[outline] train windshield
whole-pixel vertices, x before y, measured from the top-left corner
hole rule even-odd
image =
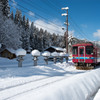
[[[86,54],[92,54],[93,52],[93,46],[86,46]]]
[[[78,47],[73,47],[73,54],[76,55],[78,54]]]

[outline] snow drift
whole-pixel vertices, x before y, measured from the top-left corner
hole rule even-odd
[[[92,71],[85,73],[77,75],[76,75],[72,77],[67,78],[65,77],[58,82],[59,81],[52,83],[54,84],[47,84],[47,86],[43,87],[40,88],[35,90],[36,91],[27,92],[29,93],[24,93],[24,95],[17,96],[17,97],[12,99],[17,100],[29,100],[27,99],[34,100],[91,100],[91,97],[93,100],[93,98],[100,87],[100,69],[99,68]]]

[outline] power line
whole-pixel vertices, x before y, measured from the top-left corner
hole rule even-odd
[[[43,0],[43,3],[44,3],[49,6],[50,8],[53,8],[53,10],[55,10],[59,14],[60,13],[59,10],[57,10],[56,7],[51,4],[52,3],[46,0],[45,1]],[[48,2],[49,2],[49,3]],[[50,4],[51,4],[51,5]]]
[[[88,34],[85,34],[81,28],[73,21],[70,15],[68,16],[71,18],[69,18],[75,25],[79,30],[81,35],[87,38],[86,35]],[[50,3],[47,4],[51,3],[53,6],[53,7],[58,8],[55,4],[54,6],[54,3],[50,2],[52,1],[46,0]]]
[[[68,19],[72,20],[72,21],[79,30],[81,35],[82,34],[84,37],[88,38],[86,36],[88,35],[77,25],[78,24],[74,22],[70,15],[69,16],[70,18]],[[49,0],[48,0],[49,3],[50,1],[52,5],[53,5],[57,8],[56,4],[55,6],[54,4],[55,3],[53,3]],[[89,37],[88,39],[90,39]]]
[[[48,13],[47,9],[46,9],[42,7],[40,6],[42,5],[35,6],[38,4],[34,5],[32,5],[36,2],[33,2],[32,0],[28,1],[32,3],[28,3],[29,5],[33,7],[38,8],[38,9],[35,9],[39,11],[41,10],[43,14],[44,12],[45,15],[48,15],[52,17],[56,17],[54,15],[56,14],[54,13],[53,12],[51,16],[50,13]],[[39,10],[40,7],[42,9]],[[51,8],[53,7],[48,7]],[[58,17],[57,15],[56,18]],[[20,0],[22,1],[24,0]],[[53,10],[55,10],[54,8]],[[60,14],[59,12],[58,14]],[[42,2],[43,2],[43,1],[42,0]],[[25,2],[24,1],[24,3],[25,3]],[[47,6],[47,5],[46,4],[46,6]],[[60,11],[60,10],[59,9],[59,11]],[[46,12],[47,13],[45,13],[45,12]],[[60,17],[61,17],[61,16],[60,15]],[[56,25],[57,25],[57,24],[56,23]]]
[[[86,39],[87,37],[86,38],[87,34],[85,34],[81,28],[75,23],[75,20],[74,22],[72,18],[69,14],[69,17],[72,22],[79,31],[81,35],[85,37]],[[89,38],[88,37],[88,39],[89,39]]]
[[[34,14],[41,18],[46,20],[47,22],[47,19],[49,22],[47,23],[51,23],[57,27],[61,27],[62,26],[57,25],[54,23],[50,21],[48,19],[36,13]],[[33,14],[34,12],[33,13],[32,11],[27,8],[24,7],[17,3],[14,4],[16,4],[20,7],[27,10],[27,11],[31,11]],[[12,0],[9,1],[14,2]]]
[[[27,2],[22,0],[23,2],[28,4],[29,5],[33,8],[33,2],[34,1],[30,1],[32,2],[32,4],[31,4]],[[46,11],[46,9],[42,10],[42,7],[39,6],[39,7],[36,6],[34,7],[37,8],[41,7],[39,8],[41,8],[42,12]],[[52,24],[57,26],[58,27],[62,27],[58,25],[53,22],[50,21]],[[49,20],[47,18],[44,19]],[[47,14],[49,13],[47,12],[46,12]],[[39,9],[38,11],[40,11]],[[37,10],[38,9],[36,9],[36,10]],[[44,14],[45,14],[45,13],[44,12]],[[57,16],[56,15],[56,17],[57,17]],[[43,16],[43,18],[44,18],[44,17]]]
[[[49,29],[58,33],[61,34],[62,33],[59,33],[61,31],[54,30],[50,28],[44,26],[37,23],[35,23],[35,24],[43,27],[47,29]],[[28,13],[22,10],[21,11],[27,15],[31,16],[33,18],[35,16],[27,14]],[[10,6],[16,8],[14,9],[19,9],[15,7],[9,4]]]
[[[87,37],[85,36],[86,34],[82,34],[85,33],[78,27],[78,25],[71,19],[71,17],[70,17],[71,20],[75,24],[75,27],[77,27],[79,29],[80,33],[82,36]],[[35,13],[37,16],[32,16],[32,17],[37,18],[39,17],[43,19],[48,20],[47,18],[45,18],[40,15]],[[27,11],[30,11],[33,13],[32,11],[22,6],[19,4],[17,3],[18,6],[20,6],[21,8],[26,9]],[[56,26],[55,26],[60,28],[61,26],[59,26],[53,23],[53,22],[48,22],[48,23],[51,23]],[[14,2],[12,0],[9,1]],[[32,6],[32,5],[31,5]],[[50,6],[50,5],[49,5]],[[51,6],[52,7],[52,6]],[[38,16],[38,17],[37,17]],[[81,33],[82,32],[82,33]]]

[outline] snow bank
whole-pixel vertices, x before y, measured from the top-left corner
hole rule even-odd
[[[19,50],[16,50],[15,54],[16,52],[16,56],[23,55],[23,56],[26,55],[26,50],[22,49],[17,49]]]
[[[42,56],[46,56],[49,57],[50,56],[50,52],[46,51],[43,53],[42,52]]]
[[[34,50],[31,52],[32,56],[40,56],[40,52],[38,50]]]
[[[29,100],[27,99],[34,100],[91,100],[91,97],[93,100],[93,97],[98,90],[100,86],[100,69],[98,69],[85,73],[68,78],[64,78],[59,81],[55,82],[54,83],[45,85],[45,87],[42,87],[33,91],[25,93],[24,94],[24,95],[17,96],[17,97],[12,99],[17,100]]]

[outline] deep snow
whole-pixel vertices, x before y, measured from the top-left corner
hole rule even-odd
[[[98,100],[99,96],[98,95],[100,92],[96,93],[99,90],[100,86],[100,68],[98,67],[97,69],[85,71],[83,70],[76,70],[73,63],[71,62],[70,61],[67,65],[66,62],[54,64],[53,62],[49,62],[49,63],[50,64],[46,65],[43,57],[39,57],[38,64],[38,66],[33,66],[33,58],[31,55],[27,55],[24,57],[23,66],[22,68],[18,68],[18,63],[16,59],[12,60],[9,60],[4,58],[0,58],[0,100],[8,100],[6,99],[13,100]]]

